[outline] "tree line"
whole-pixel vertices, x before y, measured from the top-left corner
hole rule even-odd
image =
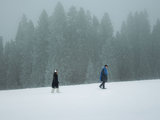
[[[57,3],[53,13],[50,17],[44,9],[42,12],[36,26],[24,15],[20,21],[15,39],[10,41],[3,45],[3,38],[0,36],[0,89],[9,89],[33,87],[39,87],[50,86],[52,79],[54,69],[58,69],[59,79],[62,85],[93,83],[99,80],[100,71],[104,64],[109,64],[109,81],[120,81],[146,79],[153,79],[160,78],[160,57],[159,53],[160,49],[160,20],[158,20],[153,27],[151,25],[149,21],[147,12],[146,11],[130,13],[125,21],[122,23],[121,30],[114,34],[113,26],[108,13],[105,13],[100,21],[95,15],[91,15],[90,11],[86,11],[82,8],[78,9],[73,6],[66,12],[61,3]]]

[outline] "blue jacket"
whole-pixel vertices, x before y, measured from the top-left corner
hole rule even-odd
[[[101,72],[100,79],[102,81],[107,81],[108,79],[108,69],[107,71],[106,67],[104,67]]]

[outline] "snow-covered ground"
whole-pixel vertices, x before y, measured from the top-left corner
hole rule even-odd
[[[109,88],[104,90],[99,88],[99,84],[76,85],[74,86],[60,86],[60,93],[56,93],[52,94],[50,87],[29,89],[16,90],[0,91],[0,120],[160,120],[160,80],[143,80],[145,81],[123,82],[119,82],[109,83],[105,85]]]

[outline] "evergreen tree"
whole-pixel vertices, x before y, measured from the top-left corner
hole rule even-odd
[[[38,24],[37,28],[35,32],[35,40],[36,40],[34,44],[35,46],[34,45],[33,60],[33,64],[32,68],[33,70],[32,75],[32,79],[37,82],[35,82],[35,86],[45,86],[49,84],[48,81],[48,79],[45,79],[46,65],[47,67],[48,57],[48,46],[49,42],[48,44],[49,29],[49,25],[48,16],[45,10],[43,10],[39,18]]]
[[[4,60],[5,58],[5,64],[4,62],[6,69],[6,88],[8,89],[21,88],[21,87],[18,80],[19,80],[19,78],[17,70],[18,66],[17,65],[17,56],[16,45],[15,41],[11,40],[11,41],[6,43],[5,46],[5,55]]]
[[[149,51],[151,50],[148,50],[150,42],[150,25],[148,20],[148,16],[146,12],[142,12],[140,13],[136,12],[133,16],[131,13],[128,17],[127,22],[127,31],[126,33],[131,45],[132,45],[131,48],[132,53],[131,54],[133,59],[132,60],[134,74],[135,78],[133,79],[143,79],[152,71],[148,71],[150,70],[149,55]]]
[[[93,75],[89,77],[93,78],[92,79],[92,82],[96,82],[98,78],[99,81],[99,72],[101,69],[101,65],[102,65],[100,57],[102,51],[101,50],[102,44],[99,42],[101,41],[100,36],[100,31],[99,33],[100,28],[100,24],[96,16],[93,16],[91,26],[91,30],[90,41],[88,45],[89,50],[90,48],[89,59],[90,59],[88,64],[88,68],[90,65],[92,68],[93,69],[89,71],[91,72],[92,70],[92,73],[89,73]],[[88,75],[88,72],[87,73]]]
[[[150,54],[153,54],[149,57],[153,58],[150,60],[152,60],[152,64],[151,69],[152,67],[152,71],[153,75],[152,73],[153,78],[157,78],[156,79],[160,77],[160,67],[159,67],[160,65],[159,60],[160,62],[160,57],[159,53],[160,49],[160,21],[159,18],[153,28],[151,40],[152,44],[152,49],[151,47],[152,53]]]
[[[86,81],[85,82],[86,84],[89,83],[97,82],[96,79],[95,75],[93,74],[95,74],[94,65],[90,60],[88,63],[86,75],[86,79],[85,77]]]
[[[16,54],[17,59],[16,63],[17,69],[16,68],[17,73],[17,77],[18,85],[22,87],[23,81],[22,82],[20,77],[22,74],[22,69],[25,69],[22,67],[24,60],[24,49],[23,49],[25,45],[24,37],[25,37],[24,35],[26,31],[27,25],[27,19],[25,15],[23,15],[22,19],[19,24],[17,32],[15,42],[16,42],[16,46],[17,56]]]
[[[32,87],[33,83],[33,80],[31,79],[31,75],[33,71],[32,72],[33,58],[33,54],[34,38],[34,26],[32,22],[33,21],[28,21],[30,22],[27,22],[26,30],[24,34],[24,39],[23,39],[25,43],[24,44],[23,50],[24,50],[22,54],[24,55],[23,57],[23,61],[21,73],[20,78],[22,82],[23,80],[23,87],[28,87],[28,86]]]
[[[102,50],[101,55],[102,66],[106,64],[108,64],[110,67],[111,74],[112,73],[112,70],[113,60],[114,62],[113,57],[114,53],[113,52],[113,27],[109,16],[108,13],[105,13],[101,21],[100,28],[100,42]],[[111,77],[113,75],[110,75],[110,76]]]
[[[5,72],[4,58],[4,52],[3,43],[3,39],[1,35],[0,38],[0,89],[4,89],[6,84],[5,78],[5,74],[6,70]]]
[[[48,51],[49,57],[48,63],[47,67],[47,70],[45,71],[48,71],[46,77],[46,78],[51,79],[54,71],[54,69],[60,68],[59,69],[58,71],[62,74],[59,75],[60,79],[65,80],[65,72],[66,70],[64,62],[65,60],[64,56],[65,56],[64,48],[64,44],[66,39],[65,40],[66,23],[66,15],[63,7],[61,3],[58,3],[55,8],[53,15],[50,18],[50,20],[49,24],[50,24],[49,28],[50,32],[49,37],[49,44],[48,48],[49,52]]]
[[[65,32],[65,36],[66,40],[65,45],[65,51],[64,49],[65,55],[65,62],[67,71],[67,75],[65,76],[66,82],[65,80],[65,84],[70,84],[76,80],[77,80],[76,71],[77,73],[77,64],[76,66],[78,57],[77,55],[78,49],[77,51],[78,46],[77,37],[77,28],[78,30],[77,23],[77,18],[78,12],[76,8],[72,6],[69,10],[69,12],[67,14],[67,30]]]
[[[87,80],[85,80],[87,69],[86,65],[87,66],[88,66],[89,58],[88,54],[90,54],[89,49],[89,45],[91,38],[90,40],[91,21],[92,19],[88,12],[88,15],[86,14],[83,8],[80,8],[79,12],[78,10],[77,21],[77,45],[78,43],[77,52],[77,62],[76,66],[81,69],[77,69],[76,73],[75,73],[78,81],[75,82],[78,83],[76,82],[81,83],[83,83]]]
[[[114,70],[118,73],[115,74],[116,78],[117,79],[121,81],[128,80],[130,79],[130,81],[133,77],[131,67],[132,69],[132,65],[131,62],[132,56],[130,56],[131,50],[131,44],[130,46],[129,41],[126,35],[127,29],[126,24],[124,21],[123,24],[122,24],[120,33],[118,32],[116,36],[116,43],[115,56],[116,60],[115,63],[116,69]]]
[[[32,83],[31,79],[32,67],[32,61],[33,55],[32,57],[33,49],[34,33],[34,27],[32,22],[30,21],[28,22],[26,17],[25,16],[24,14],[21,21],[20,21],[16,37],[16,43],[17,61],[16,63],[17,67],[17,71],[18,79],[17,77],[18,83],[18,85],[22,87],[25,87]]]

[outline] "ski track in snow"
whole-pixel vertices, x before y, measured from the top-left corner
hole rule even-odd
[[[144,80],[140,81],[124,82],[120,82],[106,83],[107,89],[99,89],[99,83],[94,84],[90,84],[69,86],[60,86],[60,93],[51,93],[51,87],[39,88],[12,90],[0,91],[0,120],[160,120],[160,93],[159,95],[160,87],[160,80]]]

